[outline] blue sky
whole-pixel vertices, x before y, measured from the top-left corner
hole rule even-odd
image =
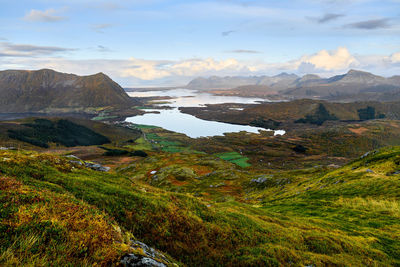
[[[345,72],[352,68],[369,71],[386,76],[400,74],[400,0],[295,0],[291,1],[229,0],[204,1],[186,0],[128,0],[106,1],[82,0],[30,0],[6,1],[0,0],[0,69],[30,69],[51,68],[61,71],[86,75],[102,71],[125,86],[177,85],[184,84],[194,77],[216,75],[274,75],[284,71],[299,74],[312,73],[327,76]]]

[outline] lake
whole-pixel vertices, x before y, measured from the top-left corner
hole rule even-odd
[[[160,105],[172,107],[172,109],[159,109],[145,110],[154,113],[148,113],[141,115],[127,118],[126,121],[138,124],[158,126],[171,131],[185,134],[191,138],[206,137],[210,136],[223,135],[224,133],[245,131],[252,133],[259,133],[259,130],[266,130],[263,128],[240,125],[211,121],[203,120],[191,115],[180,112],[178,107],[199,107],[208,104],[237,103],[253,104],[266,101],[265,99],[255,98],[248,98],[232,96],[218,96],[202,92],[198,92],[194,90],[182,89],[172,89],[174,90],[135,92],[126,92],[132,97],[144,97],[167,96],[172,98],[167,100],[170,103],[166,104],[164,99]],[[285,134],[285,131],[275,131],[275,135]]]

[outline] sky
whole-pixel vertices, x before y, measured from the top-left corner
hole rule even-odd
[[[198,76],[273,75],[285,72],[301,75],[311,73],[326,77],[346,72],[350,69],[364,70],[383,76],[400,75],[400,0],[226,0],[205,1],[191,0],[117,0],[113,1],[91,0],[0,0],[0,70],[13,69],[36,69],[49,68],[63,72],[87,75],[103,72],[125,87],[172,86],[183,85]]]

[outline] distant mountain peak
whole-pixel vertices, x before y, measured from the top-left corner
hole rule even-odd
[[[283,72],[279,74],[272,77],[275,77],[284,78],[289,77],[296,77],[298,76],[292,73],[290,74],[286,72]]]
[[[307,74],[303,76],[302,76],[300,80],[300,82],[302,82],[312,80],[317,80],[321,79],[321,77],[317,75],[313,74]]]
[[[364,71],[352,69],[351,69],[345,74],[348,75],[371,75],[376,76],[372,74],[372,73]]]

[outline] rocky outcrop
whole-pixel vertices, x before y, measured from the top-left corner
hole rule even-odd
[[[77,166],[84,166],[93,170],[97,171],[106,172],[110,171],[111,167],[107,167],[97,163],[89,162],[84,161],[77,157],[73,155],[69,155],[65,157],[72,160],[69,161],[69,164],[70,163]]]
[[[167,257],[160,252],[139,241],[135,240],[131,240],[131,248],[135,251],[141,251],[141,254],[131,253],[127,254],[123,256],[120,262],[123,266],[130,267],[138,267],[142,266],[157,267],[165,267],[173,265],[167,258]]]

